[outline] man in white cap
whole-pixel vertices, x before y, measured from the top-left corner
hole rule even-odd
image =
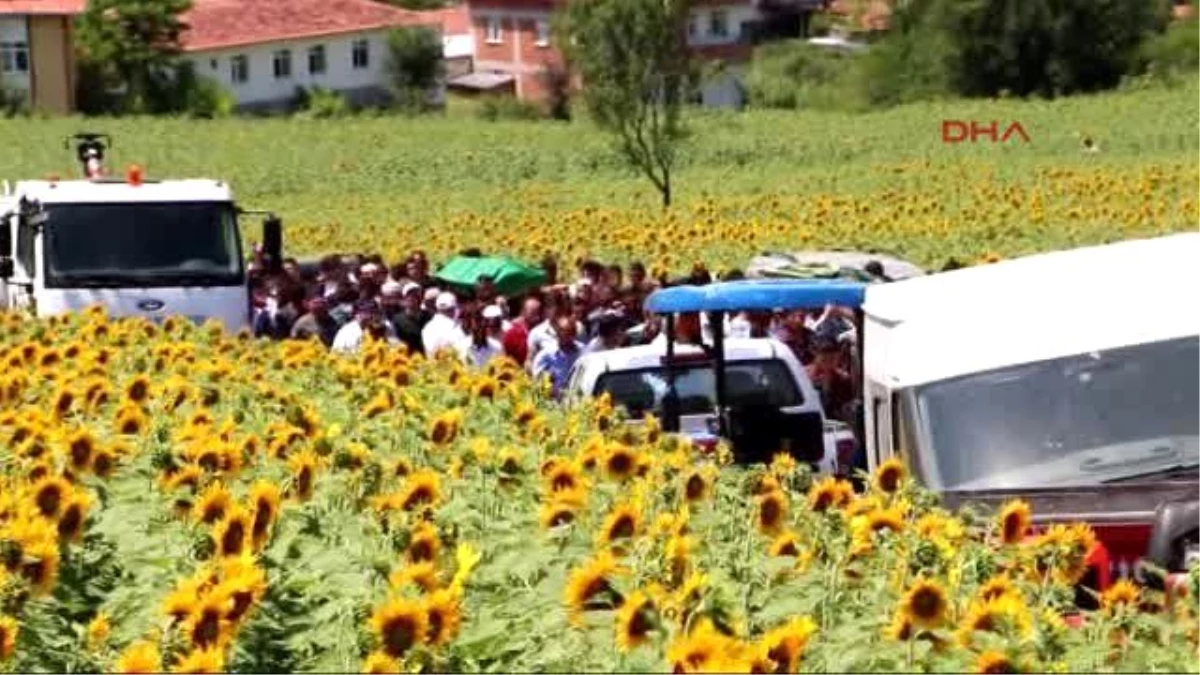
[[[457,308],[457,300],[452,293],[443,291],[437,297],[435,301],[435,314],[422,330],[422,341],[427,357],[432,358],[440,351],[444,349],[453,349],[456,345],[467,337],[455,317]]]
[[[500,342],[506,329],[504,318],[504,313],[501,307],[495,304],[488,304],[483,307],[481,311],[482,318],[486,326],[486,330],[489,337]]]
[[[489,305],[484,308],[465,318],[469,335],[456,345],[461,359],[470,366],[483,367],[494,358],[501,357],[504,353],[501,343],[490,335],[488,327],[491,320],[486,318],[490,310],[499,310],[493,305]]]

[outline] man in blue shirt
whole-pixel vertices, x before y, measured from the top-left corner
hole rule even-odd
[[[577,327],[573,318],[568,314],[557,318],[555,325],[556,342],[551,346],[544,348],[535,358],[532,370],[535,379],[540,379],[544,374],[551,378],[553,396],[559,399],[566,384],[570,370],[583,351],[583,346],[576,338]]]

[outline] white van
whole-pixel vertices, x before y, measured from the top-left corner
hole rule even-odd
[[[731,407],[748,404],[767,405],[788,414],[811,413],[820,415],[824,430],[824,452],[816,467],[819,473],[837,473],[839,457],[850,458],[856,449],[854,435],[847,425],[824,417],[819,395],[803,367],[785,344],[773,338],[727,338],[725,342],[727,404]],[[567,386],[568,403],[608,392],[615,405],[624,407],[632,419],[641,420],[645,413],[660,414],[663,397],[667,390],[664,343],[595,352],[580,357],[570,373]],[[714,372],[702,349],[694,345],[676,344],[674,368],[676,389],[680,400],[680,432],[691,437],[702,446],[715,442],[717,426]]]

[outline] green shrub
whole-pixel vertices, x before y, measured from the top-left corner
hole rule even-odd
[[[754,60],[746,79],[746,86],[751,104],[756,107],[792,109],[803,108],[857,108],[861,99],[853,88],[855,73],[862,55],[810,45],[801,39],[764,45],[756,50]]]
[[[297,94],[297,100],[300,108],[299,116],[308,118],[325,119],[344,117],[352,113],[349,103],[341,93],[320,87],[314,87]]]
[[[488,121],[511,120],[533,120],[545,117],[539,107],[532,103],[520,100],[510,95],[488,95],[482,98],[477,109],[477,116],[481,119]]]
[[[1139,52],[1144,72],[1154,79],[1173,81],[1182,75],[1195,74],[1200,63],[1200,23],[1195,16],[1189,19],[1173,22],[1166,31],[1148,39],[1143,43]]]

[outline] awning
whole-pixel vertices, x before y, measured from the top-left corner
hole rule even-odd
[[[488,72],[474,72],[459,76],[448,80],[447,85],[453,87],[481,90],[493,90],[507,86],[514,82],[515,78],[512,74],[501,72]]]

